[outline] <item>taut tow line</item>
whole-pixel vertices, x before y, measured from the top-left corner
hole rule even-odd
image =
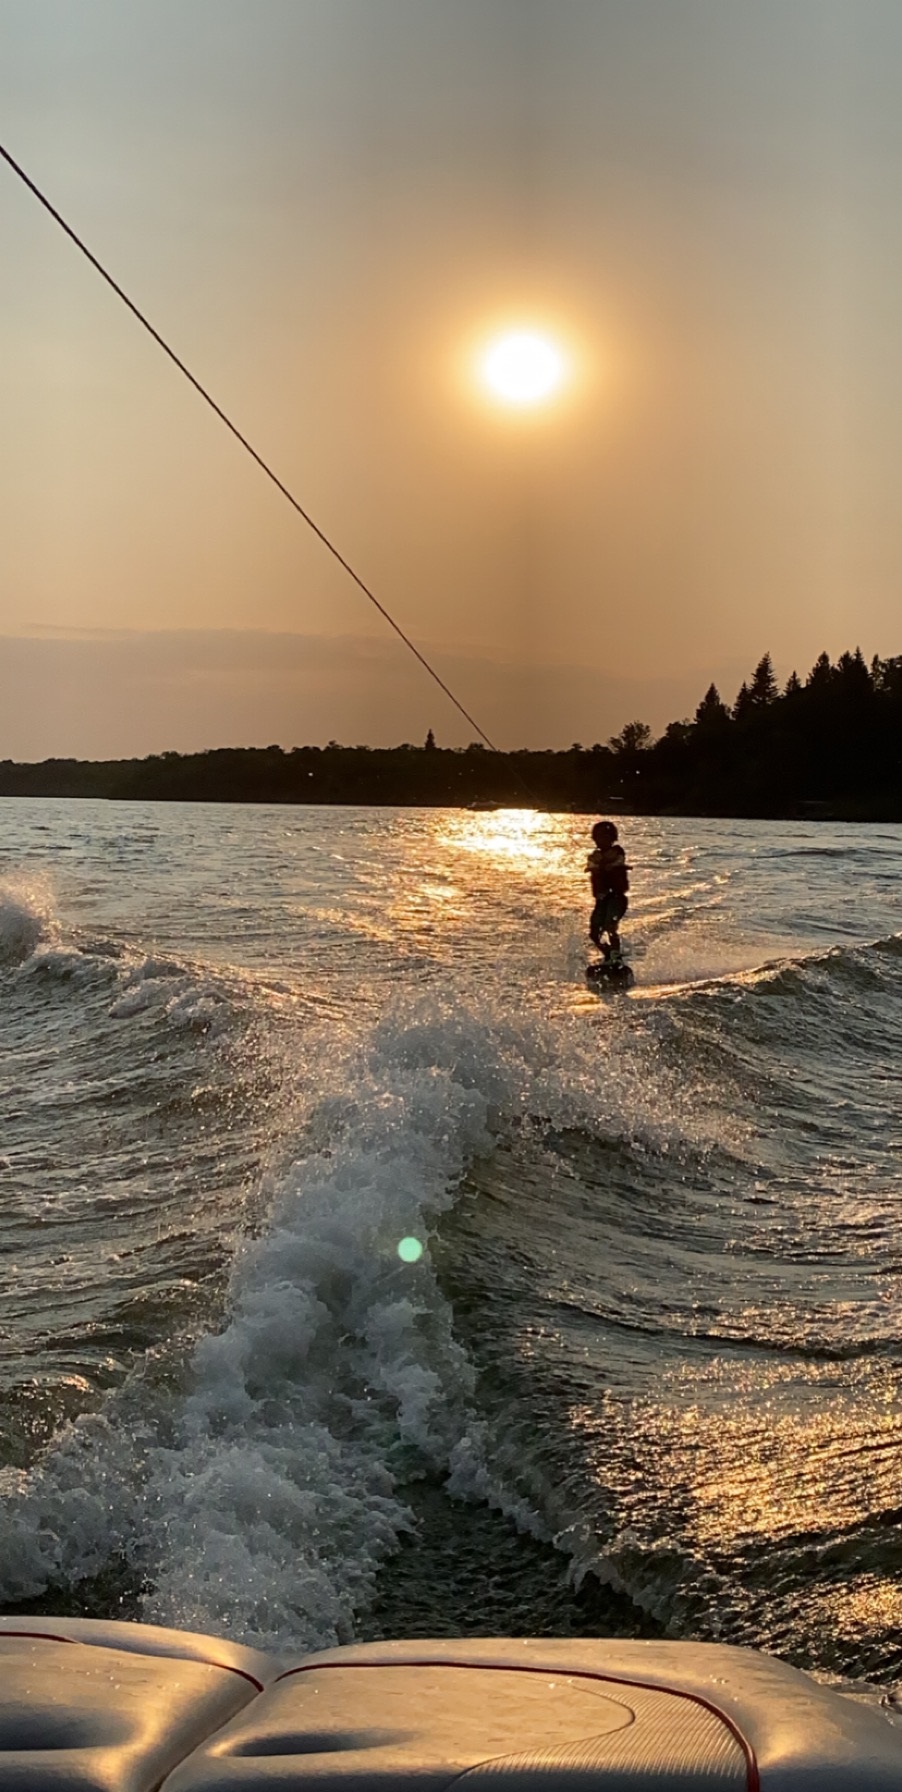
[[[0,155],[133,315],[275,486],[375,608],[461,715],[493,752],[500,751],[493,742],[390,613],[325,532],[318,525],[272,468],[75,231],[4,146],[0,142]]]

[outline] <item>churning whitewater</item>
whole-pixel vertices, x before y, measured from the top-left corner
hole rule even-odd
[[[902,828],[622,819],[634,895],[624,938],[638,978],[632,995],[602,1002],[585,990],[588,818],[531,814],[142,805],[6,800],[0,854],[0,1249],[3,1255],[0,1579],[1,1608],[131,1615],[295,1651],[367,1635],[587,1631],[742,1641],[835,1675],[888,1682],[902,1673],[902,1601],[898,1122],[902,1053]],[[398,1255],[405,1238],[424,1246],[418,1261]]]

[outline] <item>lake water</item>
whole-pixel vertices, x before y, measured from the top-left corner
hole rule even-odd
[[[630,1632],[753,1643],[831,1675],[888,1682],[902,1674],[900,1112],[902,1092],[902,828],[624,818],[633,900],[623,935],[638,978],[631,996],[598,1001],[585,990],[588,818],[531,814],[5,801],[0,804],[0,1254],[0,1602],[3,1608],[123,1613],[292,1650],[378,1634]]]

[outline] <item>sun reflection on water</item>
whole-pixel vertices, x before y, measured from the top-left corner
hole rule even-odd
[[[448,827],[442,842],[455,849],[551,871],[557,871],[565,857],[565,847],[561,838],[560,817],[529,809],[508,808],[486,813],[459,813],[448,818]]]
[[[431,811],[419,819],[415,854],[407,850],[404,875],[395,879],[390,889],[372,887],[365,900],[372,903],[374,924],[392,927],[397,951],[401,942],[420,974],[427,963],[445,965],[461,959],[495,969],[499,940],[510,950],[535,949],[528,891],[541,887],[545,906],[544,945],[556,984],[561,978],[558,933],[574,926],[574,917],[581,914],[583,851],[574,842],[575,818],[526,808]]]

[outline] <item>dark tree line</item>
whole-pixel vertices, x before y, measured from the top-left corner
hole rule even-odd
[[[477,742],[464,749],[438,748],[431,731],[424,746],[405,744],[388,750],[331,743],[325,747],[219,749],[193,754],[167,753],[139,760],[96,762],[54,759],[32,766],[0,761],[0,796],[104,797],[125,800],[385,805],[390,806],[464,806],[475,803],[590,810],[618,784],[616,753],[606,748],[494,753]]]
[[[873,659],[869,667],[858,649],[842,654],[834,666],[823,652],[803,682],[794,671],[781,691],[768,653],[763,656],[729,708],[712,684],[691,719],[671,723],[658,741],[617,742],[625,773],[624,788],[632,784],[632,806],[650,811],[776,816],[828,813],[853,818],[902,819],[902,658]]]
[[[711,684],[691,719],[671,722],[657,741],[645,722],[631,722],[605,744],[554,751],[495,753],[475,742],[463,750],[438,747],[431,729],[423,745],[378,749],[330,744],[325,747],[218,749],[196,754],[165,753],[143,759],[93,762],[57,758],[31,765],[0,761],[0,796],[101,797],[128,800],[388,805],[392,806],[531,805],[586,812],[619,806],[626,812],[760,816],[822,816],[902,820],[902,656],[866,662],[858,650],[842,654],[835,665],[822,653],[804,682],[794,672],[781,691],[766,653],[729,707]]]

